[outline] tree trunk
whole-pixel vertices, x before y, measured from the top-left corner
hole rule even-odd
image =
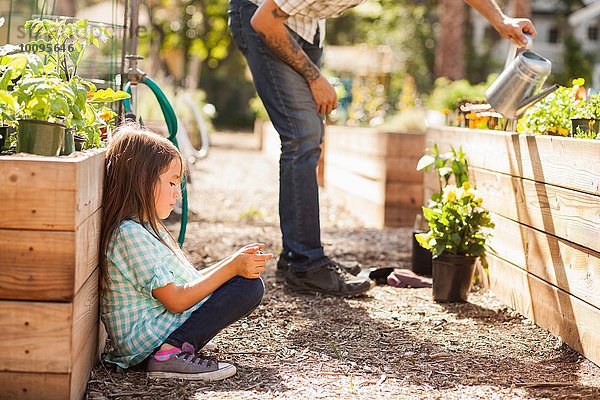
[[[531,18],[531,0],[515,0],[516,3],[514,7],[514,17],[527,18]]]
[[[440,77],[445,76],[452,80],[463,79],[465,76],[465,40],[464,36],[465,28],[465,23],[467,19],[465,1],[449,0],[440,0],[438,8],[440,28],[437,44],[435,66],[435,73],[436,77]]]

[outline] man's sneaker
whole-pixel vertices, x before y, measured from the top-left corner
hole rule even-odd
[[[361,264],[356,261],[346,261],[342,262],[334,261],[330,261],[346,272],[352,275],[357,276],[361,271]],[[290,260],[286,257],[281,254],[277,263],[277,268],[276,272],[278,276],[285,276],[286,272],[290,269],[291,265]]]
[[[171,378],[191,380],[214,381],[221,380],[233,376],[236,372],[236,368],[231,364],[223,363],[213,360],[203,359],[196,356],[194,347],[188,342],[184,343],[180,352],[172,355],[165,361],[159,361],[153,356],[149,358],[147,369],[147,374],[149,378]]]
[[[313,293],[317,292],[337,296],[355,296],[360,295],[368,291],[372,286],[372,281],[367,278],[361,278],[355,277],[341,270],[338,264],[333,261],[313,271],[309,272],[297,272],[290,268],[286,274],[286,285],[291,291],[303,293]]]

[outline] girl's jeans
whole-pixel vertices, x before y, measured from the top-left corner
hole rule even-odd
[[[238,276],[228,281],[217,289],[205,303],[191,314],[187,321],[169,335],[164,342],[180,348],[185,341],[192,344],[196,350],[200,349],[222,330],[231,324],[248,315],[259,305],[264,293],[264,285],[262,279],[248,279]]]

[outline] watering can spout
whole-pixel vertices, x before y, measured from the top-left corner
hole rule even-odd
[[[515,113],[518,119],[522,116],[527,109],[550,94],[558,89],[560,87],[556,84],[534,96],[529,97],[525,99],[519,104],[517,109]]]

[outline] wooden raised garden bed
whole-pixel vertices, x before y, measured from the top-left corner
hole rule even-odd
[[[52,399],[79,399],[83,397],[89,375],[103,342],[99,337],[98,282],[98,252],[100,229],[102,187],[104,168],[104,150],[94,150],[68,157],[6,156],[0,157],[0,295],[0,382],[2,395],[11,398]]]
[[[484,198],[484,206],[491,211],[496,226],[490,244],[494,251],[488,257],[491,288],[500,299],[561,339],[574,349],[600,366],[600,141],[546,136],[521,135],[497,131],[485,131],[446,127],[430,129],[427,135],[427,148],[437,143],[441,151],[448,151],[451,145],[457,148],[461,146],[467,155],[473,182]],[[431,172],[425,178],[425,199],[429,198],[433,190],[437,190],[437,181]]]
[[[347,209],[362,220],[365,225],[380,228],[384,227],[413,226],[415,217],[420,211],[420,207],[423,201],[423,173],[416,170],[416,166],[425,149],[425,135],[421,133],[381,131],[375,128],[359,128],[339,126],[328,126],[326,131],[325,164],[325,188],[335,199],[339,199]]]

